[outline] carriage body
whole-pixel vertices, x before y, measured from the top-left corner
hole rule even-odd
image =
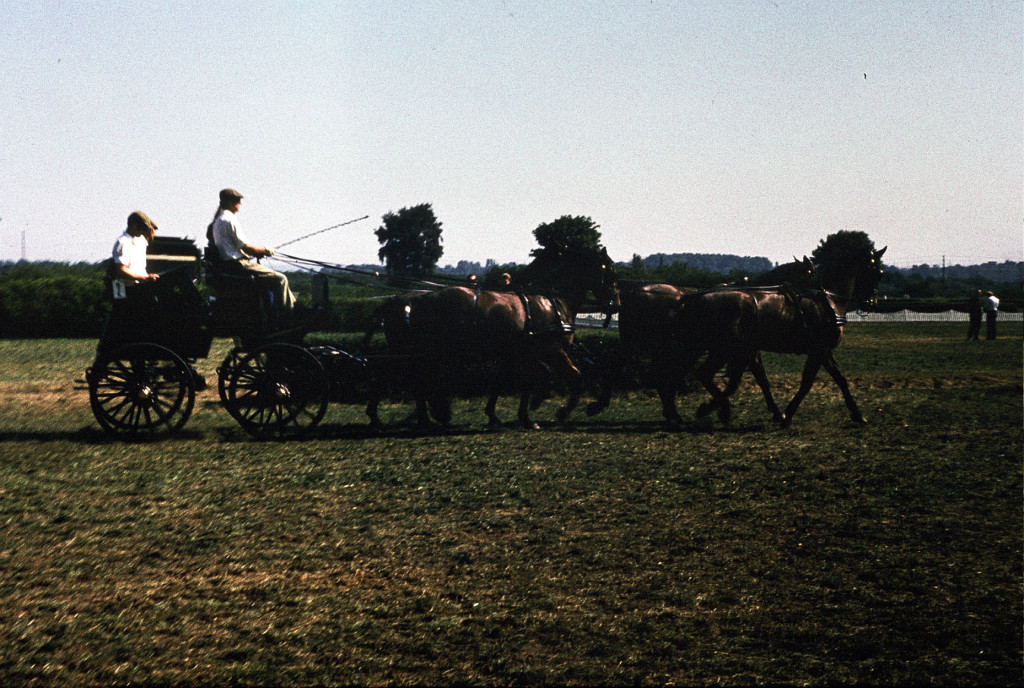
[[[257,437],[298,435],[320,422],[328,400],[349,401],[368,397],[374,378],[366,361],[334,346],[306,347],[301,343],[313,322],[275,322],[269,315],[269,299],[253,278],[214,272],[192,240],[170,237],[155,238],[147,250],[148,268],[161,274],[159,281],[131,283],[109,278],[110,313],[98,344],[96,360],[86,373],[94,416],[107,433],[131,437],[181,429],[191,413],[196,392],[206,385],[193,366],[197,359],[208,358],[214,336],[234,339],[235,345],[218,368],[218,392],[225,407],[244,429]],[[314,306],[326,307],[326,279],[314,280]],[[210,295],[204,296],[198,285],[204,281]]]

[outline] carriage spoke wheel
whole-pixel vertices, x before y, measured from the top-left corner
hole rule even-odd
[[[235,347],[231,349],[217,370],[218,380],[218,392],[221,402],[230,410],[227,391],[234,370],[245,354],[240,348]]]
[[[125,346],[98,361],[87,373],[91,408],[101,427],[109,434],[125,436],[151,435],[161,431],[173,432],[179,430],[191,415],[195,400],[195,382],[189,368],[181,358],[171,350],[155,344],[139,343]]]
[[[245,430],[257,438],[279,437],[284,438],[300,436],[317,425],[324,416],[328,402],[329,386],[323,367],[315,357],[305,349],[291,344],[275,343],[260,348],[239,360],[232,368],[226,388],[225,407]]]

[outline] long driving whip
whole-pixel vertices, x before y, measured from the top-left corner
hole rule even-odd
[[[305,239],[360,221],[367,219],[369,215],[364,215],[364,216],[338,224],[307,234],[286,242],[275,247],[275,251],[281,248],[298,242]]]

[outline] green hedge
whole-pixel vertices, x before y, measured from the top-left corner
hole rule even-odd
[[[103,279],[94,277],[66,275],[62,276],[19,279],[0,282],[0,336],[11,338],[98,337],[101,333],[107,310],[107,301]]]
[[[98,338],[102,332],[109,306],[102,275],[61,274],[54,276],[19,276],[0,280],[0,338]],[[335,332],[365,332],[372,323],[374,314],[382,299],[363,296],[348,297],[343,288],[333,293],[327,313],[323,317],[321,329]]]

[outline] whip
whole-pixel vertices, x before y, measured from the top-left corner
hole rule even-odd
[[[274,248],[275,251],[281,248],[298,242],[305,239],[360,221],[368,219],[369,215],[364,215],[364,216],[315,231],[292,240],[285,242]]]

